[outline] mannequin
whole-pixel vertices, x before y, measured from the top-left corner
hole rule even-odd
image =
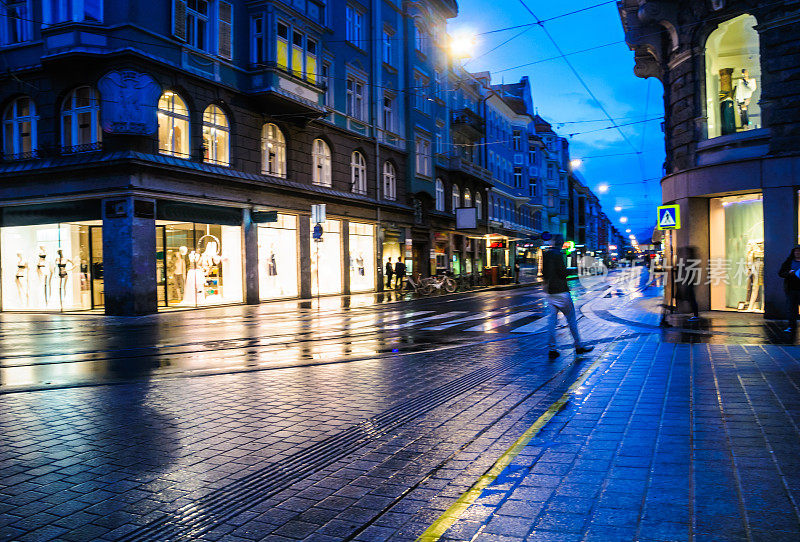
[[[22,253],[18,252],[17,255],[17,271],[15,275],[15,282],[20,302],[25,308],[28,304],[28,277],[27,275],[28,265]]]
[[[188,252],[189,269],[186,276],[185,289],[181,305],[195,306],[204,300],[204,275],[202,270],[197,268],[200,256],[195,250]]]
[[[734,93],[734,97],[738,106],[742,129],[748,129],[750,123],[748,115],[748,107],[755,91],[757,83],[755,78],[749,77],[748,69],[742,69],[742,77],[738,79]]]
[[[203,271],[205,279],[205,296],[215,296],[220,294],[220,278],[219,265],[221,261],[218,251],[219,242],[215,240],[207,243],[205,248],[199,259],[199,264]]]
[[[51,270],[49,265],[47,252],[44,246],[40,246],[39,249],[37,265],[37,275],[43,288],[44,302],[45,308],[49,303],[51,280]]]
[[[186,267],[185,256],[188,252],[188,250],[185,246],[181,246],[177,251],[172,252],[172,275],[174,280],[175,290],[175,294],[178,299],[184,298],[186,277]]]
[[[724,68],[719,70],[719,93],[720,121],[721,135],[726,135],[735,133],[736,129],[733,98],[732,78],[733,68]]]
[[[762,308],[762,299],[761,292],[763,285],[763,274],[764,244],[763,240],[749,240],[746,246],[746,262],[748,273],[748,306],[747,310],[750,312],[759,312]]]
[[[67,284],[69,273],[74,267],[74,265],[72,261],[64,256],[62,250],[58,248],[55,264],[59,280],[59,301],[63,309],[64,298],[66,294]]]

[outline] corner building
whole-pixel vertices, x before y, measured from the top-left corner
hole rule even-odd
[[[664,84],[666,156],[665,175],[662,181],[663,203],[680,205],[682,228],[667,235],[667,252],[691,245],[698,248],[703,274],[697,293],[700,309],[763,312],[766,318],[786,317],[785,297],[777,269],[798,240],[798,191],[800,180],[800,56],[796,53],[800,28],[800,7],[797,3],[735,0],[689,1],[622,0],[618,2],[628,44],[635,54],[635,74],[640,77],[656,77]]]

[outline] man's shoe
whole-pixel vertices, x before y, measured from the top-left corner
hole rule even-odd
[[[553,350],[551,349],[548,354],[548,356],[550,359],[554,359],[560,356],[560,354],[557,350]]]
[[[588,353],[594,350],[594,346],[582,346],[576,348],[576,354],[580,355],[583,354]]]
[[[697,322],[701,319],[700,318],[696,316],[692,316],[685,321],[688,322]]]

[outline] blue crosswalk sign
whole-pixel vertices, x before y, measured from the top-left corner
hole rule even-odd
[[[678,205],[667,205],[658,207],[658,230],[676,229],[680,229],[680,209]]]

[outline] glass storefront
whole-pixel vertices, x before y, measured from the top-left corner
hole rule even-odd
[[[260,299],[265,300],[298,296],[298,270],[297,215],[278,214],[277,222],[259,225],[258,230],[259,285]]]
[[[104,302],[102,246],[102,226],[100,221],[83,222],[7,227],[0,232],[0,274],[2,278],[2,310],[58,311],[67,310],[86,310],[102,307]]]
[[[341,222],[337,220],[328,220],[322,224],[323,232],[322,241],[310,240],[312,295],[338,294],[342,292]],[[316,224],[310,223],[312,232]]]
[[[710,252],[708,266],[704,271],[711,290],[711,310],[735,310],[753,312],[763,312],[763,294],[764,232],[762,194],[742,195],[710,199]]]
[[[375,290],[375,228],[372,224],[350,223],[349,230],[350,274],[350,292],[362,292]]]
[[[159,220],[156,224],[157,275],[159,305],[167,307],[193,307],[243,302],[243,288],[241,227],[220,225],[165,221]]]

